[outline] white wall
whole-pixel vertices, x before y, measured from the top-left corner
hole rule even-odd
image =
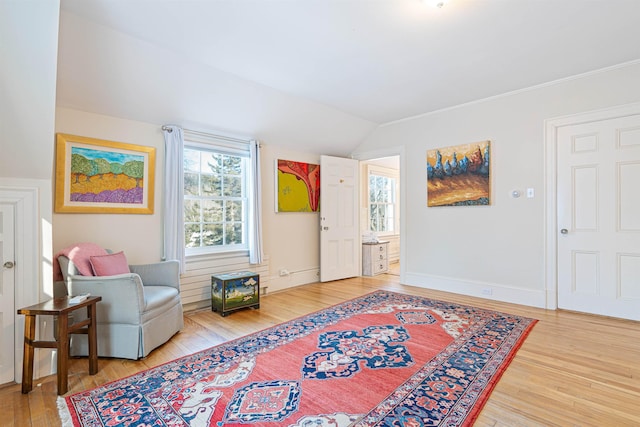
[[[604,71],[389,124],[378,128],[357,150],[355,155],[404,145],[406,179],[402,184],[406,191],[404,222],[406,231],[402,239],[405,250],[402,261],[403,283],[537,306],[545,306],[545,266],[544,262],[545,210],[544,184],[545,180],[544,125],[545,119],[640,101],[640,62]],[[426,150],[479,141],[491,139],[491,205],[483,207],[426,207]],[[510,198],[511,189],[535,188],[535,198]],[[490,296],[482,290],[490,290]]]
[[[35,0],[10,0],[0,2],[0,56],[2,63],[0,67],[0,79],[2,90],[0,101],[0,176],[36,179],[51,179],[52,145],[55,107],[59,1]]]
[[[58,22],[60,4],[58,0],[0,0],[0,85],[2,92],[0,99],[0,198],[8,203],[13,204],[19,216],[15,222],[16,228],[15,309],[26,306],[51,298],[52,293],[51,264],[51,221],[52,202],[51,198],[57,61]],[[2,349],[6,351],[15,350],[15,379],[20,381],[24,316],[16,316],[16,324],[5,325],[4,333],[8,333],[8,327],[15,327],[15,349]],[[38,350],[35,358],[36,378],[52,372],[51,350]],[[40,318],[39,339],[51,339],[50,322],[45,323]]]
[[[187,55],[180,54],[63,11],[61,15],[57,105],[70,108],[150,123],[176,123],[195,129],[210,127],[222,133],[244,134],[296,150],[303,140],[306,145],[322,146],[326,154],[345,155],[374,128],[376,124],[313,101],[292,96],[195,61]]]
[[[59,107],[56,116],[56,132],[67,133],[87,137],[156,147],[155,210],[152,215],[127,214],[103,214],[53,213],[53,247],[55,252],[76,242],[90,241],[115,250],[123,250],[131,264],[159,261],[162,255],[162,224],[164,141],[160,124],[153,124],[90,113]],[[269,276],[269,292],[316,281],[319,264],[318,213],[275,213],[275,160],[279,158],[314,163],[319,163],[319,155],[281,148],[266,141],[262,144],[261,157],[263,198],[263,223],[264,253],[268,256],[270,269]],[[201,283],[193,283],[190,277],[188,286],[199,289],[201,285],[206,285],[206,278],[197,278]],[[279,269],[288,269],[291,274],[282,278],[278,275]],[[215,134],[216,129],[207,129]]]
[[[152,147],[156,148],[154,214],[93,214],[71,213],[53,213],[53,243],[54,253],[72,244],[80,242],[92,242],[116,251],[123,250],[130,264],[136,264],[159,261],[162,256],[162,224],[164,141],[160,125],[146,123],[84,112],[66,108],[58,108],[56,112],[56,132]]]
[[[320,244],[319,239],[319,214],[314,212],[275,212],[275,191],[276,168],[275,163],[277,159],[290,160],[316,164],[320,163],[320,155],[291,150],[270,144],[267,140],[263,145],[262,151],[263,213],[263,224],[265,247],[265,251],[270,257],[269,263],[271,272],[270,287],[269,291],[279,290],[298,285],[319,281]],[[286,276],[279,275],[281,269],[286,269],[290,274]]]

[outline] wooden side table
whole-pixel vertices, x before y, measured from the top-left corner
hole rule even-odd
[[[89,351],[89,372],[92,376],[98,372],[98,360],[96,322],[96,303],[102,300],[102,296],[90,296],[85,300],[76,304],[69,304],[70,297],[56,298],[42,303],[19,309],[16,313],[25,315],[24,348],[22,382],[22,393],[27,393],[32,390],[33,374],[34,348],[57,348],[57,390],[59,395],[65,394],[68,390],[69,334],[88,333]],[[57,341],[35,341],[36,315],[51,315],[57,317]],[[82,308],[86,308],[88,319],[69,325],[69,314]]]

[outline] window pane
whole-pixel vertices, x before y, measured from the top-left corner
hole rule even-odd
[[[198,185],[199,175],[194,173],[188,173],[184,172],[184,195],[199,195]]]
[[[394,205],[387,205],[386,208],[386,216],[385,231],[394,231]]]
[[[371,204],[370,207],[370,215],[369,213],[370,219],[370,231],[377,231],[378,229],[378,225],[377,208],[375,204]]]
[[[379,191],[383,190],[385,185],[385,179],[387,178],[380,176],[376,176],[376,185]]]
[[[241,221],[243,217],[242,201],[227,201],[226,203],[225,220],[230,222],[235,221]]]
[[[243,235],[242,230],[242,223],[237,223],[229,224],[229,222],[226,226],[226,244],[241,244]]]
[[[385,187],[382,187],[380,191],[380,202],[384,203],[388,203],[389,201],[389,195]]]
[[[395,179],[385,176],[370,174],[369,177],[369,221],[370,231],[383,232],[392,232],[394,228],[395,197]]]
[[[223,163],[223,173],[231,175],[241,175],[242,171],[242,158],[229,156],[224,156]]]
[[[378,202],[383,202],[384,200],[384,178],[379,176],[376,176],[376,199],[374,199]]]
[[[218,197],[222,195],[222,181],[218,175],[212,175],[204,174],[201,176],[202,184],[202,196],[211,196]]]
[[[395,203],[395,195],[396,181],[397,180],[389,178],[391,179],[388,179],[389,202],[394,203]]]
[[[203,212],[202,221],[206,223],[217,222],[222,222],[222,210],[223,202],[219,200],[203,200],[202,202]]]
[[[224,176],[224,196],[231,197],[242,197],[242,181],[240,176]]]
[[[185,247],[189,248],[194,247],[199,247],[201,242],[200,237],[200,224],[185,224]]]
[[[213,151],[201,150],[193,147],[184,149],[184,163],[185,197],[183,203],[185,219],[185,248],[211,248],[211,251],[191,251],[186,253],[202,253],[223,251],[227,245],[232,245],[234,250],[240,248],[247,249],[246,237],[247,211],[246,207],[247,199],[245,184],[248,163],[245,158],[218,153],[212,146]]]
[[[204,224],[203,227],[202,246],[217,246],[223,244],[223,228],[221,224]]]
[[[184,149],[183,156],[183,163],[184,171],[196,172],[200,172],[200,152],[196,150],[188,149]]]
[[[200,204],[198,200],[184,200],[184,219],[185,223],[190,222],[200,222]]]
[[[388,231],[385,229],[386,217],[386,212],[385,205],[378,205],[377,207],[378,225],[377,223],[378,229],[378,231]]]
[[[221,174],[222,155],[216,153],[206,152],[202,152],[201,171],[203,173]]]
[[[376,192],[375,187],[375,176],[370,174],[369,179],[369,198],[370,202],[374,202],[376,201],[375,196]]]

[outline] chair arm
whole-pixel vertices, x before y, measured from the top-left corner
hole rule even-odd
[[[89,294],[103,297],[97,305],[98,322],[139,324],[145,307],[143,286],[140,278],[137,274],[130,273],[112,276],[68,276],[68,286],[70,295]]]
[[[152,286],[156,285],[169,286],[173,287],[180,291],[180,283],[179,262],[176,260],[169,260],[161,262],[141,265],[130,265],[129,267],[132,273],[136,273],[140,276],[144,286]]]

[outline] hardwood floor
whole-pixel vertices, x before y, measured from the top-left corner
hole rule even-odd
[[[98,375],[89,376],[87,358],[71,359],[69,369],[69,393],[74,393],[118,379],[171,360],[370,292],[379,289],[403,292],[536,318],[538,322],[496,387],[476,422],[475,426],[640,426],[640,323],[564,311],[551,311],[399,285],[397,275],[381,275],[307,285],[262,297],[260,310],[243,310],[223,317],[208,310],[185,313],[185,329],[141,361],[100,358]],[[56,402],[56,379],[54,375],[34,381],[34,391],[22,396],[19,384],[8,385],[0,389],[0,426],[60,426]]]

